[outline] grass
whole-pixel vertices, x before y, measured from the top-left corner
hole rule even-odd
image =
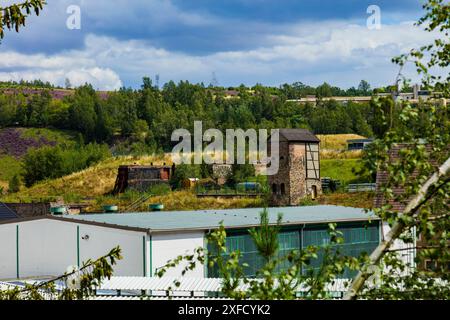
[[[12,157],[8,155],[0,155],[0,181],[2,181],[8,183],[8,182],[14,175],[19,174],[20,174],[21,170],[21,161],[19,161],[13,157]]]
[[[228,209],[252,207],[264,207],[265,200],[261,198],[217,198],[211,197],[201,198],[197,198],[196,194],[191,190],[185,190],[183,191],[175,191],[162,195],[150,197],[146,202],[141,205],[138,211],[148,211],[149,204],[164,204],[164,210],[172,211],[175,210],[179,211],[194,210],[221,209]],[[126,208],[126,207],[143,194],[136,194],[138,195],[130,197],[126,195],[122,195],[117,197],[109,196],[98,197],[93,205],[86,210],[94,212],[101,210],[103,205],[118,205],[120,209]]]
[[[367,137],[365,137],[355,134],[335,134],[331,135],[318,135],[318,137],[321,141],[321,149],[325,150],[329,150],[342,151],[347,149],[347,140],[354,139],[363,139]]]
[[[110,158],[91,167],[81,171],[57,179],[44,181],[37,184],[29,188],[25,188],[16,194],[5,197],[12,198],[26,202],[46,198],[64,197],[71,198],[94,198],[108,193],[113,190],[117,174],[118,166],[128,164],[136,164],[140,165],[153,163],[156,165],[161,164],[164,162],[169,163],[169,159],[162,156],[142,156],[138,157],[125,156]]]
[[[361,160],[357,159],[330,159],[326,160],[321,160],[321,177],[328,177],[339,180],[345,185],[351,183],[362,183],[371,182],[371,178],[367,176],[359,176],[353,172],[356,170],[360,170],[362,166],[361,164]]]
[[[21,136],[25,138],[32,138],[38,141],[42,138],[52,142],[56,142],[59,144],[73,144],[76,137],[76,133],[72,131],[43,128],[21,128]]]
[[[354,139],[361,139],[366,137],[354,134],[336,134],[334,135],[317,135],[321,141],[320,150],[320,158],[325,160],[334,159],[358,159],[362,157],[362,150],[347,151],[347,140]]]
[[[319,197],[317,204],[326,205],[334,205],[352,207],[368,209],[373,209],[374,198],[375,194],[372,192],[362,192],[360,193],[335,193],[325,194]]]

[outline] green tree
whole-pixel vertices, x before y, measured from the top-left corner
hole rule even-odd
[[[9,181],[8,191],[11,193],[14,193],[19,192],[21,184],[19,175],[15,174]]]
[[[25,26],[26,19],[33,10],[36,15],[40,15],[39,14],[45,4],[45,0],[28,0],[20,3],[16,3],[5,7],[0,7],[0,39],[3,39],[5,35],[5,28],[9,30],[14,29],[17,33],[21,27]]]
[[[361,80],[358,86],[358,91],[363,95],[369,95],[371,92],[371,88],[369,83],[365,80]]]

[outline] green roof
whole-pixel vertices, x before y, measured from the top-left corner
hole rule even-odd
[[[124,227],[147,229],[153,231],[190,230],[203,230],[214,229],[218,227],[222,220],[226,228],[242,228],[259,225],[260,219],[260,213],[264,208],[247,208],[245,209],[211,210],[187,211],[167,211],[139,213],[90,214],[65,217],[67,219],[83,220],[87,222],[102,223]],[[320,224],[333,222],[354,221],[366,221],[372,219],[378,219],[371,213],[366,213],[364,209],[347,207],[335,206],[322,205],[318,206],[286,207],[268,208],[270,221],[276,224],[278,213],[283,213],[283,221],[283,225]]]

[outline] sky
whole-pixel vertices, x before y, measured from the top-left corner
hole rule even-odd
[[[300,81],[311,86],[326,82],[344,88],[358,85],[360,80],[365,79],[374,87],[393,84],[399,68],[391,63],[391,58],[430,42],[434,37],[413,24],[422,14],[422,0],[183,0],[49,0],[40,17],[30,17],[25,28],[18,33],[8,31],[0,46],[0,81],[42,79],[63,86],[67,77],[74,86],[89,82],[99,90],[114,90],[123,86],[136,88],[140,86],[143,76],[154,78],[159,75],[161,85],[170,80],[209,84],[215,79],[220,86],[253,85],[257,83],[273,86]],[[380,7],[380,29],[368,28],[367,23],[373,12],[367,12],[371,4]],[[80,29],[68,29],[67,20],[73,21],[72,11],[68,12],[68,8],[74,5],[80,8]],[[404,71],[405,76],[415,79],[414,69],[410,67]]]

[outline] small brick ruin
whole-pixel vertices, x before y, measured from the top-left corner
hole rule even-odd
[[[320,177],[320,162],[319,155],[320,141],[314,134],[307,130],[303,129],[280,129],[279,154],[271,156],[279,156],[279,170],[277,174],[268,176],[268,182],[271,189],[271,205],[280,206],[295,206],[300,204],[302,200],[306,198],[315,199],[322,193],[322,189]],[[271,149],[271,139],[269,139],[268,149],[269,153]]]
[[[127,190],[134,190],[144,192],[148,190],[152,186],[159,184],[168,184],[172,176],[176,166],[156,166],[126,165],[119,167],[114,189],[113,194],[123,193]]]

